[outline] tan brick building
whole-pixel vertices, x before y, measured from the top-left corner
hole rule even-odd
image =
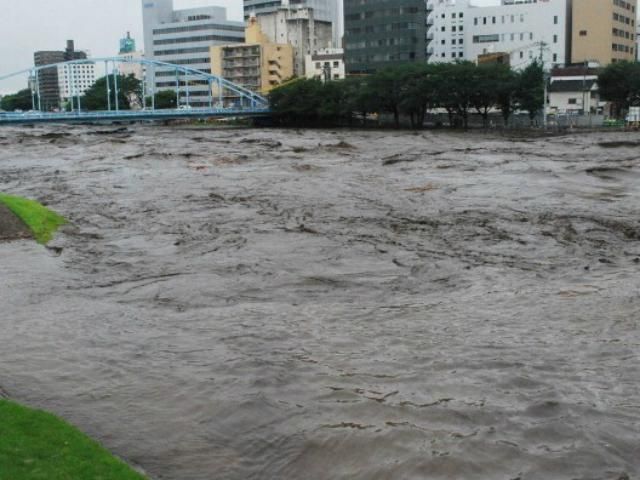
[[[573,0],[572,13],[572,38],[571,59],[572,63],[581,63],[594,60],[604,66],[618,61],[627,60],[632,61],[636,59],[636,34],[637,0]]]
[[[245,43],[210,47],[211,73],[220,76],[231,82],[242,86],[258,93],[265,94],[293,76],[293,46],[286,44],[277,44],[270,41],[263,33],[255,17],[251,17],[245,32]],[[216,90],[213,95],[217,95]]]

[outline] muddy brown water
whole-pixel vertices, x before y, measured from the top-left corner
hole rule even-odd
[[[640,478],[640,133],[603,133],[534,139],[439,133],[236,130],[220,131],[138,126],[120,130],[90,127],[3,128],[0,132],[0,190],[37,198],[72,220],[47,250],[28,241],[0,244],[0,386],[15,399],[59,413],[155,479],[184,480],[225,479],[411,480],[416,479],[574,480]]]

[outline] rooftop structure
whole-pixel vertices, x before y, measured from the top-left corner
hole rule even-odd
[[[293,9],[304,8],[312,8],[316,21],[330,22],[332,26],[332,35],[333,47],[340,46],[342,34],[342,16],[340,10],[339,0],[244,0],[244,16],[246,21],[253,15],[259,17],[265,14],[272,14],[282,7],[289,7]]]
[[[307,55],[315,54],[321,49],[330,47],[332,43],[332,22],[317,19],[315,10],[311,8],[294,8],[283,6],[270,13],[264,13],[257,18],[263,33],[273,42],[281,44],[291,44],[294,50],[294,75],[299,76],[305,76],[305,60]]]

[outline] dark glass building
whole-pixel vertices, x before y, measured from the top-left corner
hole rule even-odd
[[[344,0],[345,29],[344,41],[346,68],[348,74],[366,74],[388,66],[411,62],[426,62],[427,58],[426,32],[427,10],[426,0]]]
[[[60,104],[60,93],[58,73],[57,67],[50,68],[39,70],[37,74],[40,94],[41,98],[41,105],[43,110],[48,111],[59,108]],[[63,51],[38,51],[34,53],[34,64],[36,67],[49,65],[74,60],[87,59],[86,52],[75,51],[73,39],[67,42],[67,48]]]

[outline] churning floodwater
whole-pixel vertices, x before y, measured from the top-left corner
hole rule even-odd
[[[135,126],[126,128],[76,127],[3,128],[0,132],[0,191],[37,198],[71,220],[47,249],[27,241],[0,244],[0,386],[13,398],[60,414],[155,479],[188,480],[421,480],[600,480],[639,479],[640,469],[640,133],[600,133],[542,138],[515,138],[489,134],[268,130],[220,130]]]

